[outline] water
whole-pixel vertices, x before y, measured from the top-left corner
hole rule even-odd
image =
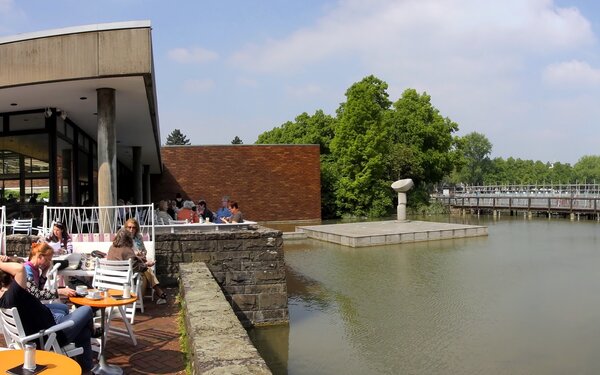
[[[563,219],[543,220],[471,218],[470,223],[490,226],[488,237],[356,249],[310,240],[285,243],[285,257],[288,268],[290,326],[254,330],[250,334],[275,374],[600,374],[600,224],[594,221],[571,222]],[[437,221],[460,220],[436,217]]]

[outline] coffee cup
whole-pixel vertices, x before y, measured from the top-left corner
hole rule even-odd
[[[87,293],[87,286],[83,285],[80,285],[76,286],[76,294],[79,295],[86,295]]]
[[[94,299],[98,299],[102,297],[101,296],[100,291],[93,291],[88,294],[90,298]]]

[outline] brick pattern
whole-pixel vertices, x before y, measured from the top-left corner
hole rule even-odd
[[[289,322],[282,232],[258,226],[255,230],[225,231],[190,233],[156,234],[155,253],[157,262],[156,271],[162,284],[174,285],[180,275],[179,268],[180,264],[194,262],[205,262],[242,324],[246,326],[257,324],[273,324]]]
[[[173,199],[178,191],[187,199],[191,199],[197,202],[201,197],[207,201],[209,209],[216,211],[220,206],[222,196],[227,195],[238,202],[245,217],[250,220],[260,221],[319,220],[321,216],[320,171],[319,145],[225,145],[221,146],[165,146],[161,148],[164,172],[159,176],[152,176],[152,201],[156,202],[162,199]]]

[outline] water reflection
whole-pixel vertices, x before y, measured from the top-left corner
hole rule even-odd
[[[456,219],[489,226],[489,237],[484,237],[357,249],[310,240],[285,243],[290,309],[290,329],[271,330],[268,341],[283,352],[276,355],[281,366],[275,374],[531,374],[600,373],[600,358],[596,353],[600,340],[598,324],[600,320],[600,225],[596,222],[572,222],[565,220],[531,220],[503,218],[493,221],[484,218],[468,217]]]

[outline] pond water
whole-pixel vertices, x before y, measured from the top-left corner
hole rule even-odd
[[[490,236],[474,238],[355,249],[313,240],[289,241],[284,246],[287,267],[290,325],[251,330],[251,337],[275,374],[545,374],[600,373],[600,224],[595,221],[569,221],[564,219],[482,218],[435,217],[421,220],[447,221],[487,225]]]

